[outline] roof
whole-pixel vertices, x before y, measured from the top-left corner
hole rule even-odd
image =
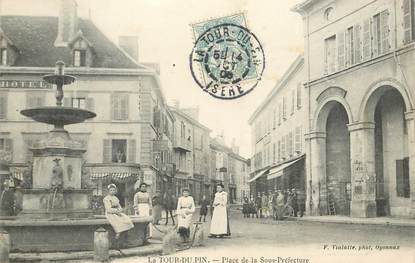
[[[266,98],[254,112],[250,117],[248,121],[250,125],[253,121],[262,111],[277,94],[281,89],[285,87],[286,84],[303,65],[304,63],[304,57],[301,53],[294,61],[275,86],[265,98]]]
[[[319,1],[320,0],[306,0],[298,4],[291,8],[291,11],[300,13],[307,9],[312,5]]]
[[[170,111],[179,115],[184,118],[190,122],[194,125],[205,130],[209,132],[211,132],[211,129],[210,129],[199,122],[179,109],[176,108],[172,106],[169,106]]]
[[[223,151],[232,156],[232,157],[244,162],[247,162],[247,159],[240,155],[240,154],[233,152],[232,148],[229,147],[221,143],[220,144],[216,138],[211,138],[210,143],[210,147],[215,150]]]
[[[54,67],[56,61],[63,60],[66,64],[70,65],[72,61],[72,53],[70,47],[55,47],[54,44],[58,31],[58,17],[26,16],[1,16],[1,27],[5,34],[19,51],[19,55],[13,66],[18,67]],[[137,69],[141,68],[145,69],[146,67],[137,63],[126,55],[123,51],[103,34],[90,20],[86,19],[78,18],[78,29],[82,31],[84,37],[92,43],[95,55],[92,67],[97,68],[116,68]]]

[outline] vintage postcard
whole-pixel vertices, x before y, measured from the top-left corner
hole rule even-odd
[[[341,263],[384,262],[415,263],[415,0],[45,0],[0,0],[0,263],[23,262],[242,263]]]

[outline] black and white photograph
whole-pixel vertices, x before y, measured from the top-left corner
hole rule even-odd
[[[415,263],[415,0],[0,0],[0,263],[72,263],[85,262],[144,263]]]

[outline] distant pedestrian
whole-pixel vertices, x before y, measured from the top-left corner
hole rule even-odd
[[[265,218],[267,218],[269,214],[268,211],[268,198],[266,194],[264,193],[266,192],[262,193],[261,201],[262,209],[262,216]]]
[[[12,189],[10,187],[7,181],[3,184],[3,190],[0,196],[0,215],[3,216],[13,216],[14,212],[14,193]]]
[[[201,202],[200,214],[199,221],[200,223],[202,220],[202,216],[203,218],[203,222],[206,222],[206,218],[208,211],[208,207],[210,203],[208,199],[207,201],[206,195],[203,195]]]
[[[303,190],[297,190],[297,198],[298,212],[300,217],[303,217],[303,215],[305,211],[305,194]]]
[[[289,216],[292,216],[293,214],[293,192],[292,194],[291,190],[287,190],[287,195],[286,199],[287,199],[285,208],[286,209],[284,210],[289,212]]]
[[[273,216],[273,203],[272,205],[273,200],[273,196],[271,191],[269,191],[267,200],[268,214],[268,218],[272,218]]]
[[[262,212],[262,202],[261,195],[258,191],[258,196],[257,196],[255,201],[256,207],[257,217],[261,218],[263,217]]]
[[[297,217],[298,213],[298,201],[297,192],[295,188],[294,187],[291,191],[292,195],[292,205],[294,216],[295,217]]]
[[[273,218],[275,220],[277,220],[277,201],[278,193],[279,192],[275,191],[272,198],[272,202]]]
[[[257,217],[258,219],[258,215],[255,201],[253,197],[251,197],[249,205],[250,209],[249,208],[250,212],[250,215],[252,215],[252,218]]]
[[[248,197],[245,196],[243,199],[243,204],[242,211],[244,218],[246,218],[250,217],[250,208],[249,201]]]
[[[166,215],[166,220],[165,224],[167,225],[169,220],[169,214],[171,218],[173,225],[175,225],[175,221],[174,219],[173,212],[176,208],[177,207],[176,200],[176,196],[172,193],[171,189],[168,189],[163,198],[163,203]]]
[[[281,220],[283,219],[283,215],[285,208],[285,196],[283,192],[284,191],[278,191],[277,200],[276,199],[277,216],[277,220]]]

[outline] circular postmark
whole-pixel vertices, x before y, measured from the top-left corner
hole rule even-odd
[[[190,66],[192,75],[197,84],[206,92],[216,98],[225,99],[235,99],[247,94],[255,88],[262,76],[265,65],[265,56],[261,45],[256,36],[246,28],[237,24],[224,23],[212,27],[203,32],[196,41],[190,57]]]

